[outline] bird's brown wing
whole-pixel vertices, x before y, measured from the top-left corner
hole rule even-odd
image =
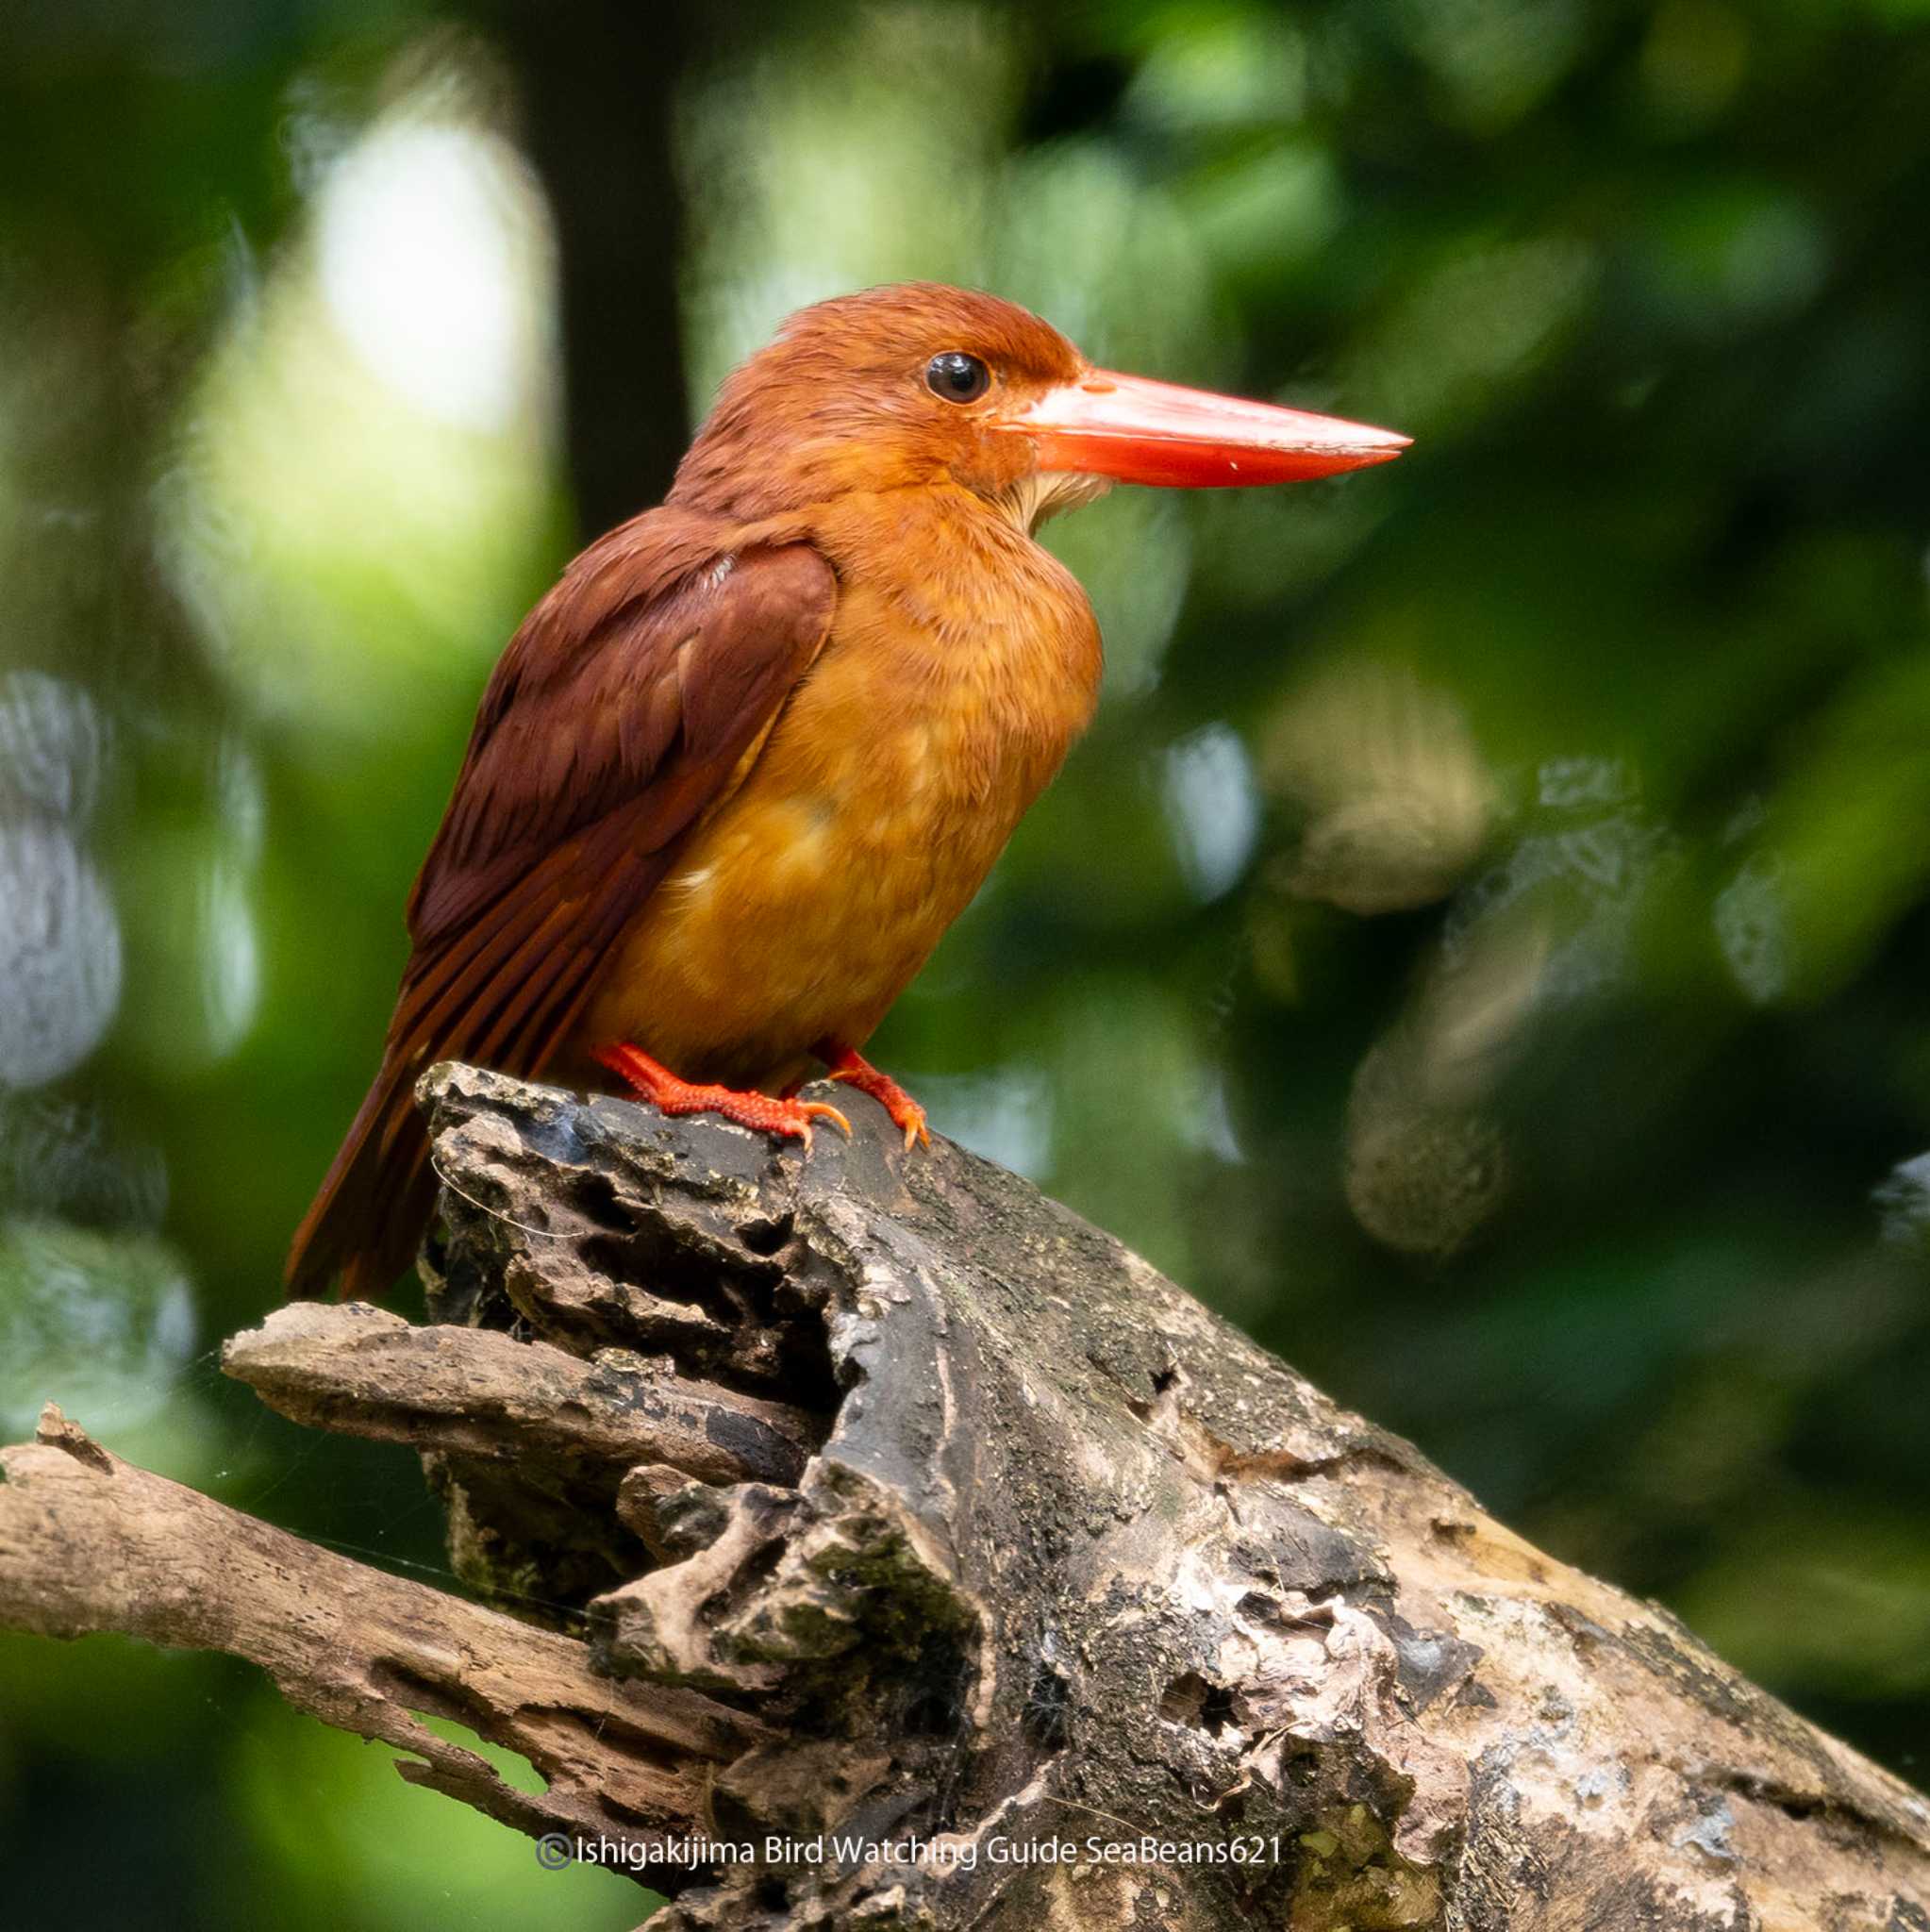
[[[426,1139],[412,1100],[416,1077],[439,1058],[468,1058],[523,1075],[538,1074],[568,1035],[621,933],[671,865],[681,837],[741,776],[746,758],[828,635],[837,591],[833,569],[808,543],[763,541],[733,550],[728,527],[703,514],[668,508],[647,513],[586,549],[525,622],[500,660],[485,695],[449,808],[411,893],[407,919],[413,946],[387,1038],[382,1067],[291,1246],[286,1275],[291,1294],[320,1293],[340,1274],[344,1294],[380,1294],[410,1262],[434,1198]]]

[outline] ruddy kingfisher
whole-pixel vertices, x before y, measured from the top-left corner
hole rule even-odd
[[[727,378],[665,501],[602,537],[573,560],[510,641],[488,685],[449,806],[407,904],[411,949],[376,1077],[291,1245],[291,1292],[378,1295],[411,1263],[435,1188],[413,1088],[429,1064],[459,1057],[522,1075],[630,1088],[668,1114],[711,1110],[752,1129],[809,1142],[814,1119],[849,1126],[836,1108],[796,1095],[815,1066],[880,1101],[909,1144],[927,1138],[923,1108],[859,1051],[978,886],[1095,709],[1102,640],[1080,585],[1034,538],[1040,522],[1122,483],[1183,487],[1264,485],[1328,475],[1393,458],[1408,440],[1389,431],[1094,368],[1061,333],[1012,302],[943,285],[882,287],[804,308]]]

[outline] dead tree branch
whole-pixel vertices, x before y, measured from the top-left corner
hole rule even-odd
[[[34,1442],[0,1451],[0,1624],[62,1639],[110,1630],[169,1647],[225,1650],[266,1670],[291,1703],[329,1724],[401,1748],[400,1774],[530,1833],[590,1834],[645,1824],[680,1831],[701,1807],[706,1775],[769,1740],[757,1720],[688,1690],[662,1692],[594,1672],[583,1644],[423,1585],[390,1575],[308,1543],[111,1456],[49,1406]],[[534,1796],[507,1784],[482,1756],[446,1740],[419,1720],[424,1714],[454,1720],[526,1757],[549,1782]]]
[[[600,1841],[675,1899],[663,1932],[758,1928],[1439,1927],[1444,1932],[1930,1932],[1930,1810],[1918,1796],[1735,1674],[1668,1617],[1537,1553],[1401,1441],[1341,1410],[1133,1256],[1010,1174],[948,1146],[907,1158],[870,1108],[853,1144],[824,1133],[807,1161],[709,1117],[680,1121],[446,1067],[424,1082],[445,1191],[425,1329],[369,1308],[291,1307],[229,1345],[227,1367],[297,1421],[415,1446],[449,1504],[456,1564],[482,1598],[515,1608],[534,1595],[588,1607],[589,1642],[317,1550],[112,1458],[58,1418],[7,1457],[0,1494],[0,1622],[61,1637],[102,1628],[250,1657],[305,1710],[406,1750],[402,1771],[527,1831]],[[416,1721],[442,1713],[528,1757],[551,1782],[531,1798]]]

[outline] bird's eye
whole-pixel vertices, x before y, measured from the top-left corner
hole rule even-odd
[[[925,371],[925,384],[934,394],[947,401],[960,404],[972,402],[985,394],[990,384],[990,375],[986,363],[977,357],[962,352],[953,351],[940,354],[931,359]]]

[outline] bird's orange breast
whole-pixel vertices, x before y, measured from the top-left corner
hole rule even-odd
[[[1023,814],[1052,776],[1094,708],[1100,664],[1098,631],[1078,584],[1022,530],[958,492],[922,491],[839,501],[813,537],[839,572],[840,588],[831,636],[733,791],[690,836],[672,871],[627,929],[586,1013],[577,1046],[629,1040],[686,1077],[775,1088],[804,1073],[812,1043],[827,1037],[861,1045],[983,881]]]

